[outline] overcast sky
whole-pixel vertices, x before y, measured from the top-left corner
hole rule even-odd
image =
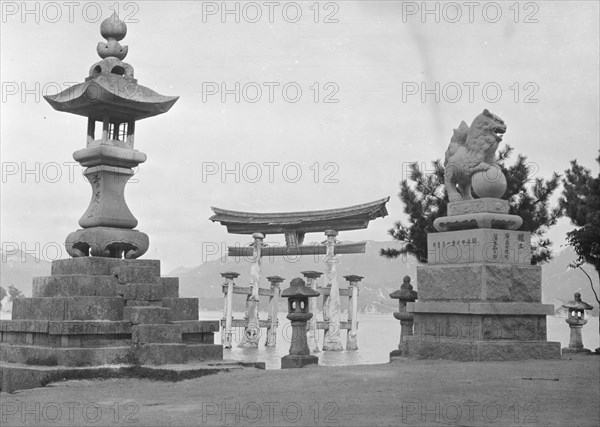
[[[367,230],[340,233],[340,240],[389,240],[386,230],[404,216],[397,192],[407,164],[442,158],[454,129],[464,120],[468,123],[486,107],[504,119],[509,129],[503,140],[536,164],[536,176],[549,177],[553,171],[563,172],[575,158],[597,173],[599,138],[599,2],[481,2],[477,5],[428,3],[431,13],[422,15],[422,2],[363,1],[247,3],[228,2],[228,9],[240,12],[222,15],[221,2],[141,2],[118,2],[121,17],[127,22],[128,34],[121,43],[130,47],[125,61],[133,66],[139,83],[165,95],[181,96],[169,113],[137,123],[135,147],[149,156],[125,191],[128,205],[152,243],[145,258],[162,259],[164,273],[178,266],[197,266],[213,245],[250,242],[250,237],[228,235],[225,228],[209,221],[211,206],[248,211],[290,211],[337,208],[391,196],[388,217],[373,221]],[[86,118],[54,111],[40,96],[54,93],[86,78],[91,65],[98,61],[99,22],[110,15],[114,2],[29,3],[30,13],[25,13],[22,2],[2,2],[1,47],[1,157],[2,161],[1,228],[3,249],[18,244],[51,259],[88,206],[91,190],[71,154],[85,146]],[[557,250],[571,224],[565,219],[549,233]],[[307,242],[324,240],[322,235],[307,235]],[[222,177],[222,168],[234,171]],[[221,88],[232,91],[222,98]]]

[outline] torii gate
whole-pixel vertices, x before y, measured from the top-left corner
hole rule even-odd
[[[337,254],[365,253],[366,242],[342,243],[336,240],[339,231],[366,229],[371,220],[388,215],[385,204],[389,201],[389,196],[372,202],[338,209],[298,212],[274,213],[258,213],[234,211],[211,207],[214,213],[210,220],[226,226],[229,234],[251,234],[254,240],[252,244],[246,247],[234,246],[228,248],[228,256],[251,257],[252,263],[250,271],[252,292],[248,297],[248,313],[249,321],[240,344],[241,347],[258,347],[260,332],[258,317],[258,307],[262,257],[267,256],[325,255],[324,260],[326,264],[325,285],[330,291],[324,311],[327,315],[324,320],[330,322],[326,331],[322,350],[342,350],[340,327],[340,297],[336,271]],[[303,245],[305,233],[324,232],[327,237],[326,242],[319,244]],[[267,234],[285,234],[286,246],[267,246],[262,242]],[[315,325],[309,325],[309,335],[315,334]]]

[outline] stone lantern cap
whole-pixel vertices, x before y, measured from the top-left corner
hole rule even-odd
[[[291,280],[290,288],[286,288],[280,296],[289,298],[292,297],[316,297],[321,294],[317,291],[316,291],[309,287],[307,287],[304,280],[298,277]]]
[[[235,272],[223,272],[225,273],[220,273],[222,277],[227,278],[234,279],[238,277],[239,275],[239,273]]]
[[[309,270],[310,271],[302,271],[301,274],[308,278],[319,278],[323,273],[321,272]]]
[[[418,296],[417,291],[414,291],[411,283],[410,282],[411,280],[409,276],[405,276],[403,280],[403,284],[401,285],[400,289],[393,292],[394,293],[389,294],[392,299],[396,299],[410,301],[415,301]]]
[[[357,282],[361,281],[364,277],[363,276],[355,275],[345,275],[347,276],[342,276],[348,281],[353,282]]]
[[[273,276],[268,276],[267,279],[270,282],[283,282],[285,279],[279,276],[275,276],[277,275]]]
[[[575,300],[573,300],[569,301],[565,304],[561,306],[570,310],[589,310],[593,309],[593,306],[592,306],[587,303],[582,301],[581,299],[581,295],[578,291],[574,295]]]

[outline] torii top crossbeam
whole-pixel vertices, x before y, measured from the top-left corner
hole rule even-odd
[[[215,214],[209,218],[212,222],[218,222],[227,227],[228,233],[235,234],[251,234],[259,232],[265,235],[270,234],[295,234],[298,238],[297,244],[301,244],[305,233],[314,232],[323,232],[330,229],[338,231],[354,230],[367,228],[369,221],[387,215],[387,210],[385,205],[389,200],[389,196],[375,201],[343,208],[324,210],[297,212],[273,213],[258,213],[227,210],[215,207],[211,208]]]

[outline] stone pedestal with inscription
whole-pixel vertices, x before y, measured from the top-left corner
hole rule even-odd
[[[448,205],[449,216],[436,219],[435,226],[441,232],[428,234],[428,265],[417,267],[417,283],[420,301],[406,304],[408,311],[414,314],[414,335],[408,337],[402,350],[405,355],[421,358],[448,359],[464,361],[538,359],[555,359],[561,356],[560,343],[546,341],[546,316],[554,313],[553,305],[541,304],[541,267],[531,265],[530,233],[516,230],[522,222],[520,217],[508,214],[508,202],[500,199],[486,198],[453,202]]]

